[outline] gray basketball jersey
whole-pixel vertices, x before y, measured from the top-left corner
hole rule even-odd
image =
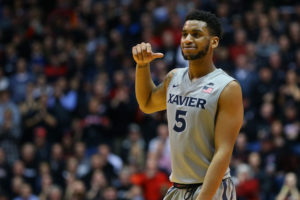
[[[215,150],[214,139],[215,123],[218,100],[221,93],[225,86],[234,79],[228,75],[221,69],[216,69],[212,72],[191,82],[188,74],[189,70],[188,68],[178,68],[169,84],[167,91],[167,114],[170,139],[171,156],[172,172],[169,179],[173,182],[187,184],[202,183],[213,156]],[[230,177],[230,170],[228,168],[223,178]]]

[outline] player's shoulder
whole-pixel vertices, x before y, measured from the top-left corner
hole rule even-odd
[[[187,69],[183,68],[176,68],[172,69],[171,71],[169,71],[164,80],[164,83],[166,87],[167,88],[169,84],[174,77],[176,75],[181,72],[183,72]]]
[[[175,68],[171,70],[171,72],[170,70],[166,76],[166,80],[170,81],[175,75],[176,74],[181,71],[185,69],[183,68]]]
[[[233,90],[237,90],[241,89],[241,87],[237,80],[234,79],[228,83],[224,89],[226,89],[230,91]]]
[[[171,78],[172,79],[173,78],[175,74],[181,73],[185,73],[183,72],[187,71],[187,68],[176,68],[172,69],[172,70],[168,72],[167,77]]]
[[[242,92],[240,84],[235,80],[233,80],[229,82],[224,88],[220,96],[221,99],[232,99],[233,97],[242,96]]]

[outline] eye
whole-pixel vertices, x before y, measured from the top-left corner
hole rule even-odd
[[[187,37],[187,33],[183,32],[182,35],[182,37],[185,37],[183,38]]]
[[[192,33],[192,36],[196,38],[200,37],[200,34],[196,32],[197,33]]]

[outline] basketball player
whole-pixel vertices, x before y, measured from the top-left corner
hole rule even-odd
[[[172,172],[169,178],[174,185],[168,191],[164,200],[177,200],[190,199],[203,200],[236,199],[235,189],[230,177],[229,165],[234,145],[242,123],[243,117],[242,95],[240,85],[222,70],[215,67],[213,61],[213,51],[218,45],[221,34],[221,27],[218,18],[212,13],[200,11],[193,11],[187,15],[182,31],[181,48],[184,58],[189,61],[189,67],[174,69],[167,74],[163,82],[156,87],[151,79],[150,68],[150,62],[158,58],[162,58],[164,54],[152,52],[150,43],[141,43],[132,48],[133,57],[136,63],[136,83],[135,87],[138,104],[143,112],[151,113],[167,109],[168,127],[170,136]]]

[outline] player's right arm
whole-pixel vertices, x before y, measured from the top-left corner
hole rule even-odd
[[[173,75],[174,70],[168,73],[163,82],[156,86],[153,82],[151,77],[150,68],[150,62],[155,59],[164,57],[162,53],[153,53],[150,43],[142,43],[133,47],[132,50],[133,57],[136,63],[136,76],[135,89],[137,101],[141,110],[146,113],[151,113],[167,109],[166,108],[166,94],[168,85]]]

